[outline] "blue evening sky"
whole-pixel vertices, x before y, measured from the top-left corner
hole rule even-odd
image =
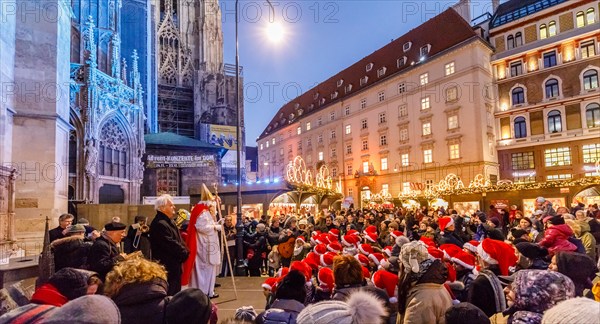
[[[317,1],[313,0],[295,1],[272,1],[276,10],[273,17],[265,0],[249,1],[240,0],[239,45],[240,64],[243,68],[244,83],[246,140],[247,146],[255,146],[258,137],[281,106],[325,80],[455,4],[459,0],[426,1],[373,0]],[[233,0],[221,1],[221,5],[224,39],[224,58],[226,63],[235,64],[235,18]],[[275,44],[265,36],[265,28],[271,18],[283,25],[285,32],[282,42]],[[474,0],[471,7],[472,19],[491,9],[491,0]]]

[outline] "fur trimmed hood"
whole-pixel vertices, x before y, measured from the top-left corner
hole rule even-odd
[[[374,295],[368,292],[360,290],[355,290],[345,302],[335,300],[325,301],[309,305],[297,316],[297,324],[316,324],[335,323],[342,324],[382,322],[374,319],[387,317],[387,311],[383,302]]]

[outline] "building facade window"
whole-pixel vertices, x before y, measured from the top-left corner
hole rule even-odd
[[[344,108],[344,114],[347,116],[351,115],[350,114],[350,107],[348,106]]]
[[[596,143],[594,144],[583,145],[582,149],[583,155],[583,163],[596,163],[596,161],[600,160],[600,143]]]
[[[320,152],[318,152],[318,159],[319,161],[323,161],[324,159],[324,155],[322,151]]]
[[[428,122],[423,122],[422,127],[422,135],[425,136],[431,135],[432,132],[431,127],[431,122],[427,121]]]
[[[557,65],[557,58],[556,51],[552,51],[543,54],[543,60],[544,68],[549,68]]]
[[[331,130],[330,133],[330,139],[335,139],[336,137],[336,132],[335,130]]]
[[[454,62],[450,62],[445,65],[445,75],[447,76],[453,74],[454,74],[455,70],[455,64]]]
[[[361,122],[361,129],[366,129],[368,128],[367,119],[362,119]]]
[[[362,109],[366,108],[367,102],[366,98],[364,98],[360,100],[360,108]]]
[[[365,172],[365,174],[369,172],[369,163],[368,161],[364,161],[362,164],[362,170],[364,174]]]
[[[368,140],[362,140],[361,145],[362,152],[363,151],[367,151],[369,149],[368,144]]]
[[[352,154],[352,146],[351,144],[347,144],[346,147],[346,154]]]
[[[398,94],[402,94],[402,93],[406,92],[406,85],[403,81],[403,83],[398,84]]]
[[[561,132],[562,130],[562,123],[561,112],[558,110],[553,110],[549,112],[547,117],[548,127],[550,133],[554,133]]]
[[[535,169],[534,157],[534,153],[532,152],[521,152],[517,153],[512,153],[511,156],[512,166],[512,170],[528,170]]]
[[[521,46],[523,43],[523,39],[522,34],[521,32],[517,32],[515,35],[515,47]]]
[[[545,82],[545,90],[546,98],[554,98],[559,96],[559,83],[557,79],[551,79]]]
[[[428,95],[427,97],[421,98],[421,110],[429,109],[431,107],[430,104],[430,98]]]
[[[351,134],[351,125],[346,125],[345,128],[345,134]]]
[[[579,11],[581,12],[577,12],[576,17],[576,25],[579,29],[580,28],[585,26],[585,15],[583,11]]]
[[[519,62],[514,62],[510,63],[510,75],[511,77],[515,77],[520,75],[523,74],[523,66],[521,61],[517,61]]]
[[[458,128],[458,116],[456,115],[451,115],[453,116],[449,116],[447,122],[448,120],[448,129],[450,130]]]
[[[514,130],[515,138],[523,138],[527,137],[527,133],[526,122],[525,118],[521,116],[514,119]]]
[[[385,93],[384,91],[380,91],[378,94],[378,101],[381,102],[385,100]]]
[[[385,195],[387,195],[389,191],[389,184],[384,184],[386,183],[382,184],[382,188],[381,192]]]
[[[347,174],[348,176],[352,176],[353,174],[353,169],[352,165],[347,165]],[[349,190],[350,192],[350,189]]]
[[[301,135],[302,131],[302,129],[299,125],[297,128],[297,135]]]
[[[404,168],[405,167],[409,166],[409,154],[407,153],[403,153],[401,156],[401,164]]]
[[[330,112],[330,121],[334,121],[335,119],[335,112]]]
[[[555,21],[550,21],[548,25],[548,37],[552,37],[556,35],[557,30],[556,23]]]
[[[594,40],[591,40],[586,42],[582,42],[580,46],[581,58],[583,59],[595,56],[595,44]]]
[[[308,132],[311,128],[311,124],[312,123],[308,122],[306,124],[306,129]]]
[[[179,180],[179,170],[170,168],[161,168],[156,170],[157,172],[157,195],[168,194],[174,196],[178,196]]]
[[[458,88],[454,86],[446,89],[446,102],[453,102],[457,100],[458,98]]]
[[[402,142],[407,141],[409,140],[408,129],[407,127],[402,127],[400,130],[399,135],[400,133],[400,141]]]
[[[336,148],[331,148],[330,151],[330,155],[333,159],[334,158],[337,156],[336,152],[337,152]]]
[[[387,146],[387,136],[385,135],[380,135],[380,137],[379,142],[380,146]]]
[[[589,8],[586,12],[586,16],[587,24],[593,24],[595,21],[595,12],[594,8]]]
[[[547,175],[546,180],[549,181],[554,181],[571,179],[573,175],[569,174],[556,174],[554,175]]]
[[[378,120],[379,118],[379,124],[382,124],[387,122],[386,115],[386,113],[384,112],[380,113],[379,112]]]
[[[388,170],[388,159],[386,158],[382,158],[381,161],[381,170],[384,171]]]
[[[421,74],[419,78],[420,82],[420,85],[424,85],[428,84],[429,80],[428,79],[428,73],[423,73],[425,74]]]
[[[561,147],[563,148],[558,148],[546,149],[544,155],[545,153],[545,166],[547,167],[562,166],[571,165],[571,153],[569,147]]]
[[[531,183],[535,182],[535,174],[536,174],[534,170],[528,170],[530,171],[525,171],[513,172],[513,182],[516,183],[520,184]]]
[[[583,79],[584,89],[586,90],[590,90],[598,88],[598,83],[599,85],[598,78],[598,71],[594,70],[586,70],[583,75]]]
[[[427,149],[423,150],[423,155],[424,163],[432,163],[433,161],[432,153],[432,149]]]
[[[514,41],[514,37],[513,35],[509,35],[507,38],[507,49],[509,49],[509,50],[514,48],[515,46]]]
[[[548,33],[547,26],[546,24],[541,24],[539,28],[539,35],[540,39],[546,39],[548,37]]]
[[[405,194],[409,194],[411,190],[410,186],[410,182],[403,182],[402,185],[402,192]]]
[[[524,104],[525,102],[525,96],[523,87],[517,87],[512,90],[511,97],[512,101],[512,105]]]
[[[408,116],[408,108],[406,104],[405,104],[398,106],[398,111],[399,117],[404,117]]]
[[[323,138],[322,134],[319,134],[317,138],[319,144],[322,144],[323,142]]]
[[[337,176],[337,168],[332,168],[331,171],[332,178],[337,178],[338,174]]]
[[[451,159],[456,159],[460,158],[460,145],[457,143],[449,145],[450,160]]]
[[[588,128],[600,127],[600,104],[596,103],[591,103],[586,106],[586,123]]]

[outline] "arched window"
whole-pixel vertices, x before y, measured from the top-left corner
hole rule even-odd
[[[522,34],[521,32],[517,32],[515,35],[515,47],[521,46],[523,43]]]
[[[595,21],[595,12],[594,8],[589,8],[586,13],[587,22],[588,26],[589,24],[593,24]]]
[[[514,128],[515,138],[522,138],[527,137],[526,121],[524,117],[516,117],[514,121]]]
[[[547,28],[546,24],[541,24],[539,28],[540,39],[546,39],[548,36],[547,32]]]
[[[558,110],[553,110],[548,113],[548,128],[550,133],[554,133],[561,132],[562,130],[561,112]]]
[[[545,85],[545,88],[546,98],[551,98],[558,97],[559,95],[559,85],[558,80],[553,78],[553,79],[548,80]]]
[[[99,174],[119,178],[128,178],[127,166],[128,156],[128,141],[124,131],[116,120],[112,119],[107,122],[102,126],[100,134],[100,141],[98,158]]]
[[[514,41],[514,37],[513,35],[509,35],[507,38],[507,49],[511,49],[515,47]]]
[[[576,24],[578,28],[584,27],[585,25],[585,15],[583,11],[581,11],[576,14]]]
[[[517,87],[512,90],[512,105],[522,104],[525,103],[524,93],[524,89],[521,87]]]
[[[556,35],[556,25],[555,21],[551,21],[548,25],[548,37],[552,37]]]
[[[593,89],[598,88],[598,72],[595,70],[589,70],[583,73],[583,80],[584,88],[585,90],[589,90]]]
[[[589,128],[600,127],[600,104],[596,103],[592,103],[587,105],[586,110],[586,115],[587,127]]]

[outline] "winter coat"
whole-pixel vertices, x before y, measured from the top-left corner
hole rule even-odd
[[[55,271],[68,267],[82,269],[87,265],[88,255],[92,246],[92,242],[86,242],[81,238],[75,236],[71,236],[58,239],[54,241],[49,245],[54,255],[54,263]]]
[[[582,221],[576,221],[572,223],[574,224],[570,224],[575,236],[580,240],[584,248],[587,255],[594,260],[596,260],[596,244],[597,242],[595,238],[590,232],[590,227],[588,222]]]
[[[445,231],[443,235],[439,235],[438,238],[438,245],[447,244],[452,244],[456,245],[461,248],[462,248],[464,243],[460,238],[460,237],[453,232],[449,231]]]
[[[295,324],[298,314],[303,310],[305,306],[301,303],[295,300],[287,299],[276,299],[271,305],[271,307],[258,315],[256,318],[256,324]]]
[[[504,305],[505,298],[504,293],[498,278],[499,270],[498,266],[492,266],[486,270],[481,271],[479,276],[472,282],[468,290],[467,301],[468,302],[473,304],[479,308],[489,317],[496,313],[504,311],[505,303]]]
[[[88,258],[89,270],[97,272],[101,280],[104,281],[107,274],[113,267],[116,263],[123,260],[123,257],[121,256],[115,243],[114,243],[104,236],[101,236],[95,240],[91,248]]]
[[[31,303],[46,305],[50,305],[60,307],[68,302],[68,298],[59,292],[57,288],[53,285],[49,283],[46,283],[36,289],[34,293],[31,298]]]
[[[257,233],[254,243],[245,242],[245,244],[249,249],[253,249],[254,253],[251,259],[248,260],[248,267],[255,269],[261,267],[263,260],[263,254],[264,252],[266,257],[267,248],[267,244],[266,233]]]
[[[545,231],[544,238],[539,244],[541,246],[547,248],[550,255],[554,255],[557,251],[576,251],[577,247],[567,239],[573,235],[573,231],[568,225],[564,224],[554,225],[550,227]]]
[[[51,243],[56,240],[62,238],[66,237],[63,233],[63,232],[65,229],[59,226],[51,230],[49,230],[49,239]]]
[[[399,323],[406,324],[413,323],[417,324],[424,323],[445,323],[445,311],[452,306],[452,300],[448,292],[443,285],[434,283],[424,283],[415,285],[408,294],[407,299],[406,310],[404,314],[400,314]]]
[[[281,264],[281,258],[278,251],[277,250],[277,245],[274,245],[270,253],[268,255],[268,266],[271,268],[275,269],[279,269],[279,268]]]
[[[268,236],[267,238],[269,246],[272,247],[275,245],[277,245],[279,242],[280,231],[280,227],[276,227],[276,228],[271,226],[268,230]]]
[[[120,310],[122,323],[161,324],[164,320],[164,310],[166,305],[167,291],[167,282],[159,278],[154,278],[152,281],[143,283],[135,283],[127,284],[120,289],[117,295],[112,297],[113,300]]]

